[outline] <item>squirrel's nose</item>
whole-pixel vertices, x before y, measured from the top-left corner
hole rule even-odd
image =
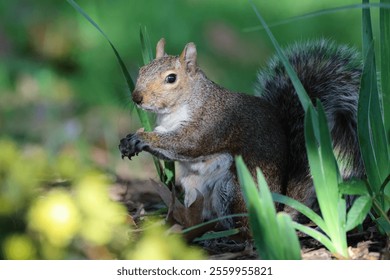
[[[137,104],[141,104],[143,99],[142,94],[141,95],[140,91],[136,90],[134,90],[132,94],[132,100]]]

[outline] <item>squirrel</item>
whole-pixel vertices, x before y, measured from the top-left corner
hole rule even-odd
[[[199,192],[204,196],[203,219],[207,220],[232,214],[246,212],[245,202],[239,186],[233,157],[240,154],[254,177],[258,166],[264,174],[271,191],[284,194],[313,208],[316,200],[306,152],[304,136],[304,112],[291,81],[279,57],[272,58],[265,70],[259,72],[255,95],[231,92],[208,79],[197,63],[197,52],[195,44],[191,42],[186,45],[180,56],[172,56],[165,53],[165,40],[161,39],[156,45],[156,58],[149,64],[140,69],[132,99],[140,108],[157,114],[156,126],[152,132],[137,131],[121,140],[119,147],[123,157],[132,157],[142,151],[148,152],[160,159],[178,162],[181,172],[178,181],[184,189],[184,203],[187,208],[194,202]],[[344,178],[359,177],[363,176],[364,170],[357,139],[357,105],[362,67],[360,56],[356,50],[344,45],[338,45],[329,40],[320,39],[302,43],[298,43],[285,49],[285,54],[298,76],[312,101],[319,99],[324,106],[336,156],[342,164],[341,171]],[[242,221],[232,219],[222,219],[220,223],[224,228],[231,228]],[[287,206],[285,210],[296,219],[299,215]]]

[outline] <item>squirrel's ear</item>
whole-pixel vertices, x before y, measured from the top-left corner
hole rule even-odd
[[[194,43],[191,42],[187,44],[184,49],[180,56],[180,60],[186,64],[187,70],[191,71],[195,70],[196,66],[197,51]]]
[[[156,48],[156,59],[160,58],[164,56],[166,56],[165,49],[164,51],[165,45],[165,40],[166,39],[162,38],[158,41]]]

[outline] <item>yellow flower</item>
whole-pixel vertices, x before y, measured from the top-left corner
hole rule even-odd
[[[44,235],[50,243],[56,246],[61,247],[68,245],[71,240],[77,233],[80,227],[80,219],[78,210],[70,194],[63,190],[54,190],[44,197],[37,200],[30,210],[28,222],[30,227]]]
[[[125,225],[127,212],[124,206],[110,200],[108,194],[108,184],[106,179],[101,174],[95,173],[90,173],[82,178],[75,187],[75,195],[83,216],[83,226],[81,230],[81,235],[90,242],[96,245],[103,245],[111,242],[115,231]]]
[[[5,259],[12,260],[22,260],[35,259],[36,257],[36,250],[30,238],[25,235],[19,234],[15,234],[6,238],[3,245],[3,250],[5,258]]]
[[[141,238],[137,243],[135,250],[125,256],[129,259],[144,260],[181,260],[204,259],[204,253],[198,248],[188,246],[180,235],[168,234],[165,227],[157,223],[145,226],[146,229]]]

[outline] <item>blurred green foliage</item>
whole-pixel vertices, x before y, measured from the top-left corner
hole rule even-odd
[[[156,42],[161,36],[167,38],[167,51],[176,55],[188,41],[193,41],[199,45],[201,64],[216,81],[234,89],[250,91],[256,70],[272,51],[264,33],[243,33],[242,30],[257,24],[255,15],[246,1],[198,1],[188,0],[184,1],[170,0],[161,2],[157,0],[141,1],[116,0],[116,1],[99,0],[91,1],[81,0],[77,2],[106,32],[121,52],[135,75],[142,62],[139,50],[138,30],[140,24],[146,25],[151,34],[152,42]],[[84,102],[94,103],[121,102],[125,96],[119,70],[107,45],[99,34],[73,10],[66,1],[33,1],[5,1],[0,8],[0,15],[2,23],[3,51],[6,56],[6,63],[10,68],[11,77],[18,73],[22,67],[26,72],[46,69],[58,75],[70,80],[77,85],[78,98]],[[298,39],[322,36],[330,37],[352,44],[359,42],[359,11],[350,10],[299,21],[277,27],[274,32],[282,44]],[[359,1],[327,1],[322,3],[307,0],[293,1],[282,0],[276,5],[268,1],[256,1],[270,23],[316,10],[358,2]],[[7,78],[2,73],[2,81]],[[345,26],[358,28],[340,28]]]
[[[3,1],[0,5],[0,126],[2,134],[6,134],[21,142],[28,140],[44,144],[46,148],[55,151],[67,143],[85,141],[84,147],[102,143],[111,151],[115,150],[118,138],[129,131],[130,122],[137,127],[137,117],[129,118],[126,114],[130,106],[129,92],[111,49],[102,36],[64,0],[43,0],[37,1],[21,0],[17,1]],[[137,75],[138,68],[143,65],[139,39],[139,25],[147,26],[153,46],[162,36],[167,40],[167,53],[179,54],[186,43],[192,41],[198,45],[199,63],[212,80],[232,90],[251,93],[256,79],[256,72],[274,52],[264,31],[244,32],[246,28],[258,25],[257,18],[247,1],[223,0],[210,1],[202,0],[169,0],[165,1],[153,0],[144,1],[128,0],[110,0],[76,1],[104,30],[118,49],[133,77]],[[340,42],[360,46],[360,9],[352,9],[295,21],[272,28],[273,32],[282,46],[294,41],[325,36]],[[356,0],[311,1],[307,0],[294,1],[282,0],[276,5],[270,1],[257,0],[256,4],[269,24],[318,10],[360,2]]]
[[[120,113],[128,111],[130,100],[128,90],[110,47],[96,30],[64,0],[51,1],[47,0],[33,1],[22,0],[18,1],[4,1],[0,6],[0,123],[2,131],[21,141],[28,139],[43,143],[54,149],[68,141],[80,138],[83,130],[89,129],[94,124],[81,122],[92,108],[100,108],[95,117],[104,123],[95,125],[100,129],[103,124],[108,136],[117,134],[118,129],[123,131],[124,127],[112,129],[112,124],[105,120],[111,116],[100,107],[115,106]],[[179,54],[186,42],[193,41],[198,45],[200,64],[212,80],[233,90],[252,93],[257,71],[274,51],[264,32],[243,32],[245,28],[258,25],[255,15],[247,1],[220,0],[214,1],[197,0],[137,1],[133,0],[97,1],[78,0],[78,4],[102,27],[120,52],[132,75],[136,77],[138,68],[143,65],[139,39],[139,25],[144,25],[148,28],[153,46],[161,37],[166,37],[168,54]],[[273,28],[273,32],[282,45],[298,40],[324,36],[345,43],[360,46],[360,10],[343,11],[303,20],[299,20]],[[269,1],[255,1],[269,24],[309,12],[359,2],[350,0],[312,1],[308,0],[292,1],[282,0],[276,5]],[[115,139],[104,139],[111,148],[114,143]]]

